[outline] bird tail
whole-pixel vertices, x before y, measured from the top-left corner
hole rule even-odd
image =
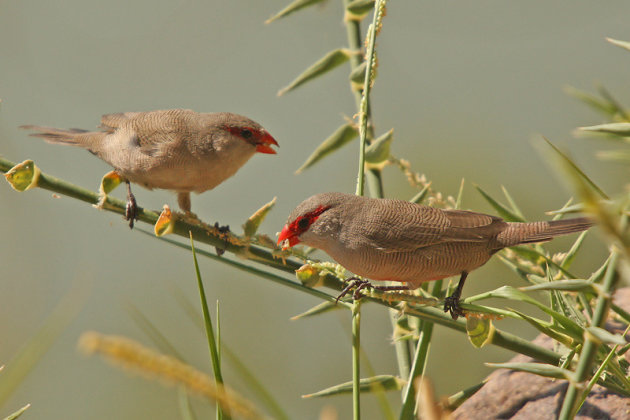
[[[508,227],[496,237],[501,247],[507,247],[522,244],[545,242],[550,240],[557,236],[565,235],[586,230],[593,226],[594,222],[588,218],[583,217],[571,219],[552,221],[548,221],[528,223],[508,223]]]
[[[42,126],[24,125],[19,128],[38,131],[30,134],[30,136],[43,138],[46,142],[56,144],[72,145],[86,147],[85,141],[82,141],[88,131],[79,129],[61,129]]]

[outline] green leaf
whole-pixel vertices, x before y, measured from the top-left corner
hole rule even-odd
[[[606,40],[612,44],[620,47],[630,51],[630,42],[618,40],[610,38],[607,37]]]
[[[39,169],[32,160],[26,160],[21,163],[14,166],[4,175],[6,180],[14,190],[21,192],[25,191],[38,186],[39,175],[41,173]]]
[[[512,211],[515,215],[523,220],[525,220],[524,216],[509,193],[505,186],[501,185],[501,188],[510,206]]]
[[[612,161],[629,164],[630,162],[630,150],[624,149],[616,150],[599,151],[595,154],[599,159],[608,161]]]
[[[428,183],[424,188],[408,201],[419,204],[420,203],[425,199],[430,189],[430,183]]]
[[[365,73],[367,66],[367,62],[362,60],[361,64],[354,68],[350,74],[349,78],[351,82],[357,84],[357,90],[362,90],[365,78]]]
[[[464,187],[465,183],[465,179],[463,177],[460,183],[460,187],[458,191],[458,194],[456,199],[454,208],[457,209],[461,209],[461,203],[462,203]]]
[[[266,216],[273,207],[276,201],[276,196],[271,201],[262,206],[262,207],[249,217],[245,224],[243,226],[245,236],[250,237],[254,235],[257,231],[260,225]]]
[[[614,334],[602,328],[596,327],[591,326],[586,328],[587,333],[595,337],[598,342],[602,343],[624,345],[629,344],[624,337],[618,334]]]
[[[574,260],[578,251],[581,247],[584,239],[588,231],[583,231],[578,237],[566,255],[563,259],[560,265],[563,269],[568,269]]]
[[[518,216],[517,214],[503,205],[499,203],[495,200],[480,187],[476,184],[475,187],[488,202],[498,212],[501,217],[507,221],[512,222],[526,222],[523,218]]]
[[[617,113],[617,109],[615,105],[608,102],[588,93],[569,86],[564,89],[566,93],[583,102],[595,110],[600,112],[607,116],[613,116]]]
[[[495,329],[490,319],[486,318],[479,318],[471,316],[466,318],[466,328],[468,339],[476,348],[480,348],[491,342]]]
[[[4,420],[14,420],[21,416],[31,405],[30,403],[23,407],[5,418]]]
[[[556,366],[540,363],[486,363],[487,366],[498,369],[507,369],[530,373],[541,376],[572,381],[573,379],[573,372]]]
[[[346,7],[347,12],[355,19],[360,18],[364,16],[368,13],[374,8],[375,0],[354,0],[349,3]]]
[[[346,62],[353,53],[347,49],[336,49],[327,54],[306,70],[295,79],[287,86],[278,92],[278,97],[286,93],[319,76],[320,76]]]
[[[219,356],[219,352],[214,330],[208,307],[207,300],[198,264],[196,251],[194,245],[193,235],[190,231],[190,242],[196,276],[204,321],[205,330],[207,338],[207,342],[209,350],[217,387],[224,383],[222,375],[222,371]]]
[[[103,176],[99,190],[100,194],[107,195],[112,191],[119,185],[123,182],[123,178],[115,171],[111,171]]]
[[[375,140],[370,143],[365,152],[365,158],[368,163],[375,164],[381,163],[386,160],[390,157],[390,146],[393,139],[393,134],[394,130],[393,128]]]
[[[43,323],[35,333],[26,342],[19,351],[6,365],[0,375],[0,407],[4,404],[20,385],[70,323],[78,314],[86,301],[89,291],[85,284],[75,284],[71,290],[67,292],[50,313],[44,318]]]
[[[287,16],[303,8],[319,3],[323,2],[325,0],[295,0],[279,12],[267,20],[265,23],[268,24],[276,20]]]
[[[591,126],[583,127],[579,127],[578,130],[585,131],[603,133],[614,134],[620,136],[626,137],[630,137],[630,123],[626,122],[622,122],[618,123],[609,123]]]
[[[553,310],[522,292],[510,286],[504,286],[484,294],[488,297],[499,297],[528,303],[535,306],[552,317],[555,322],[565,328],[567,334],[568,334],[577,341],[581,341],[583,338],[583,328],[571,319]]]
[[[334,152],[358,136],[356,129],[349,122],[340,127],[329,137],[321,143],[302,165],[296,172],[297,175],[326,156]]]
[[[562,333],[557,331],[552,328],[553,325],[548,323],[544,323],[539,320],[529,316],[517,310],[511,309],[512,311],[539,331],[544,334],[556,341],[570,348],[574,345],[574,341],[568,336]]]
[[[331,311],[332,310],[341,309],[342,307],[334,302],[323,302],[311,308],[306,311],[294,316],[289,319],[296,320],[312,316]]]
[[[555,151],[567,168],[575,176],[580,180],[588,185],[601,197],[607,200],[610,199],[580,168],[565,154],[557,147],[546,138],[544,136],[543,138],[551,148]]]
[[[583,203],[579,203],[572,205],[563,207],[563,208],[546,212],[546,214],[551,215],[560,215],[567,214],[582,213],[585,211],[586,207]]]
[[[484,381],[458,392],[448,397],[444,408],[450,411],[453,411],[473,395],[485,385],[486,381]]]
[[[371,392],[378,388],[379,388],[385,391],[396,390],[401,390],[405,383],[406,382],[398,377],[390,375],[379,375],[368,378],[362,378],[360,381],[360,390],[362,393],[367,392]],[[311,394],[303,395],[302,398],[321,397],[335,395],[352,393],[352,381],[342,383]]]
[[[520,287],[519,290],[524,291],[558,290],[563,291],[577,292],[578,291],[595,291],[591,282],[587,280],[579,279],[571,279],[569,280],[560,280],[538,284],[524,287]]]

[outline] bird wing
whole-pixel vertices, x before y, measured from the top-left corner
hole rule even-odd
[[[113,132],[120,129],[125,129],[133,133],[133,141],[142,153],[149,155],[158,154],[166,146],[170,148],[177,144],[179,140],[189,137],[195,130],[193,122],[197,120],[197,113],[191,110],[179,109],[145,112],[128,112],[103,115],[101,120],[102,126],[106,131]]]
[[[385,252],[404,252],[449,242],[483,242],[487,241],[503,229],[505,224],[500,218],[479,213],[456,210],[443,210],[399,201],[393,206],[389,205],[377,206],[370,210],[371,216],[362,224],[365,237],[369,245]]]
[[[106,114],[101,117],[101,127],[104,131],[111,132],[115,131],[115,129],[121,126],[125,123],[134,118],[138,116],[139,112],[121,112],[119,113]]]

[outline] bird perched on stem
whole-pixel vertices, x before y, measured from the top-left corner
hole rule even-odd
[[[174,109],[145,112],[128,112],[103,115],[101,119],[101,131],[91,131],[76,129],[60,129],[40,126],[28,125],[20,127],[38,131],[30,135],[40,137],[50,143],[78,146],[86,149],[114,167],[115,172],[125,180],[127,185],[127,205],[125,218],[130,222],[130,228],[137,217],[137,208],[135,198],[131,192],[130,181],[149,189],[158,188],[177,192],[179,207],[186,212],[191,211],[190,192],[200,193],[212,189],[236,173],[256,152],[270,154],[277,152],[270,146],[279,144],[261,125],[243,116],[230,113],[198,113],[191,110]]]
[[[439,209],[405,201],[389,199],[377,199],[335,192],[316,194],[302,202],[291,213],[279,236],[278,244],[283,244],[284,249],[300,243],[323,250],[344,267],[355,274],[374,280],[385,280],[406,283],[406,286],[371,286],[383,290],[416,289],[424,282],[460,275],[460,280],[454,293],[445,300],[444,311],[449,312],[454,320],[463,314],[459,301],[464,283],[469,273],[487,262],[492,255],[503,248],[523,244],[549,241],[555,237],[585,230],[592,226],[592,221],[586,218],[526,223],[509,223],[498,217],[469,211]],[[351,285],[342,292],[341,297],[350,289]],[[360,282],[360,289],[369,283]]]

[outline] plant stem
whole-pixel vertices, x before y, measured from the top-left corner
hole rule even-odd
[[[284,263],[267,250],[251,245],[226,245],[222,239],[213,237],[200,227],[177,220],[175,233],[181,236],[188,237],[191,229],[195,241],[204,243],[214,246],[226,247],[228,252],[233,253],[255,262],[292,275],[303,264],[287,258]],[[511,334],[503,332],[497,329],[491,343],[515,352],[527,355],[540,361],[555,364],[560,360],[560,354],[536,345]],[[266,279],[331,302],[335,300],[333,296],[316,289],[306,287],[301,284],[282,277],[277,274],[266,271],[223,257],[219,257],[206,251],[199,249],[197,253]],[[83,201],[95,204],[99,199],[99,194],[82,188],[43,173],[40,176],[39,187]],[[406,310],[406,314],[450,328],[460,332],[465,332],[465,323],[461,321],[454,321],[440,309],[415,305]],[[322,286],[338,290],[342,290],[344,284],[342,280],[330,274],[324,277]],[[124,210],[125,203],[109,196],[106,210],[122,214]],[[142,209],[141,214],[146,216],[140,220],[153,225],[158,219],[157,213]],[[388,303],[385,299],[367,298],[363,299],[397,310],[395,303]],[[6,172],[16,164],[0,157],[0,172]],[[190,247],[168,238],[160,237],[159,239],[186,249]],[[142,233],[155,237],[151,234],[138,229]]]
[[[361,100],[359,104],[359,139],[360,143],[359,154],[359,167],[356,194],[361,196],[364,195],[365,167],[365,152],[368,134],[368,121],[370,117],[368,113],[371,88],[374,82],[376,56],[375,51],[375,45],[376,35],[379,29],[386,0],[377,0],[374,7],[373,20],[372,24],[368,27],[368,32],[366,58],[366,68]]]
[[[414,384],[416,378],[424,375],[428,358],[429,347],[431,340],[434,323],[422,320],[420,338],[417,345],[413,364],[408,377],[408,382],[404,393],[403,404],[400,415],[400,420],[414,419],[414,414],[416,403]],[[442,287],[442,280],[437,280],[433,286],[432,294],[437,295],[440,291]]]
[[[579,400],[579,392],[583,388],[583,384],[592,368],[599,345],[599,340],[589,334],[585,334],[585,340],[577,367],[573,379],[569,384],[559,417],[560,420],[567,420],[571,419],[576,415],[575,410]],[[610,307],[610,303],[619,277],[616,268],[618,255],[617,251],[613,249],[602,286],[602,293],[598,296],[593,316],[591,325],[597,327],[602,327],[607,317]]]
[[[223,380],[219,358],[219,353],[217,344],[207,302],[204,286],[202,281],[199,267],[196,255],[192,233],[190,233],[190,241],[199,292],[203,315],[206,334],[217,388],[222,389],[224,381]],[[219,403],[217,404],[216,419],[221,420],[223,417],[223,411]],[[226,413],[224,418],[228,419],[230,416]]]
[[[360,310],[361,300],[355,300],[352,306],[352,365],[353,387],[353,420],[360,420]]]

